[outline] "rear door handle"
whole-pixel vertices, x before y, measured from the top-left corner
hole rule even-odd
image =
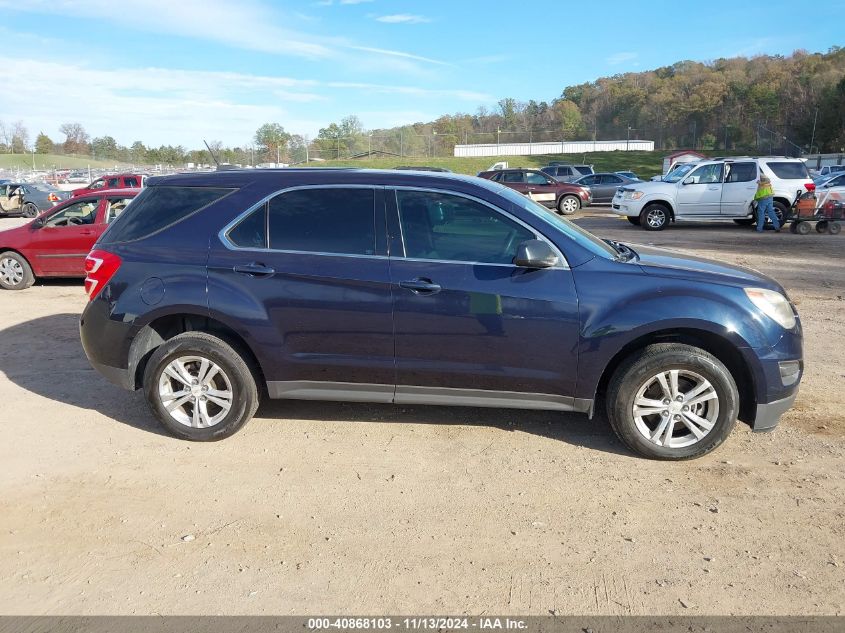
[[[253,262],[248,264],[234,266],[234,271],[241,274],[256,277],[263,277],[273,275],[276,270],[259,263]]]
[[[429,279],[421,278],[398,282],[401,288],[409,289],[416,294],[435,294],[441,290],[441,286],[433,282]]]

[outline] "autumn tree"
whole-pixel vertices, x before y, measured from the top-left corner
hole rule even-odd
[[[60,132],[66,136],[63,146],[65,153],[74,154],[87,154],[89,149],[88,145],[89,137],[83,126],[79,123],[64,123],[59,127]]]

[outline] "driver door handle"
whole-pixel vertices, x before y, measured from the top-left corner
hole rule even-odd
[[[441,291],[441,286],[433,282],[429,279],[423,278],[417,278],[417,279],[398,282],[400,287],[411,290],[415,294],[435,294]]]
[[[233,270],[238,273],[254,277],[267,277],[274,274],[275,270],[260,263],[253,262],[248,264],[234,266]]]

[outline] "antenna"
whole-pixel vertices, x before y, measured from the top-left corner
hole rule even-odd
[[[220,167],[220,163],[217,157],[209,145],[204,139],[203,141],[209,152],[212,158],[216,164],[218,168]]]

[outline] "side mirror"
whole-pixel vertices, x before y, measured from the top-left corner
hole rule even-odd
[[[555,266],[558,262],[558,257],[548,243],[542,240],[538,240],[534,239],[525,241],[519,244],[517,250],[514,260],[514,264],[519,267],[535,269],[547,268]]]
[[[44,226],[45,222],[43,217],[37,217],[32,221],[31,226],[36,229],[40,229]]]
[[[685,185],[694,184],[694,178],[691,176],[683,180],[682,184]]]

